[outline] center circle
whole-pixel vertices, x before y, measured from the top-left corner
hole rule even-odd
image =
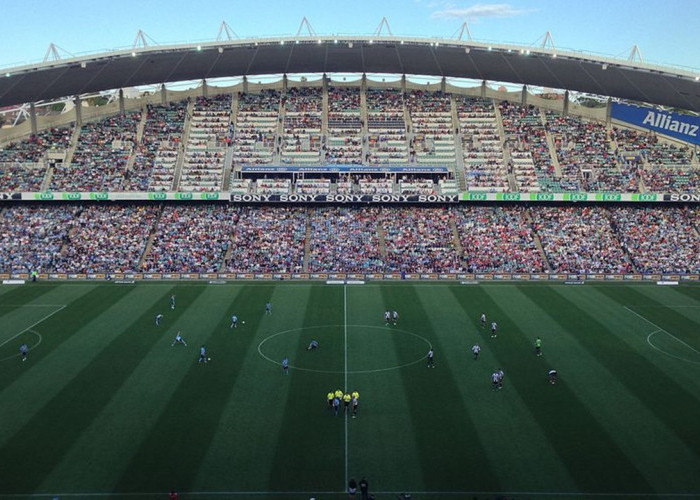
[[[262,340],[258,346],[258,353],[267,361],[280,366],[283,358],[288,357],[290,368],[302,371],[337,374],[342,373],[354,374],[373,373],[395,370],[416,364],[425,360],[428,350],[432,348],[430,341],[421,335],[395,327],[364,325],[324,325],[295,328],[275,333]],[[319,343],[318,349],[306,350],[312,339]],[[351,369],[345,370],[346,355]],[[347,332],[347,345],[344,337]]]

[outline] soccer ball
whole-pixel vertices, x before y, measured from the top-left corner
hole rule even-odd
[[[245,321],[242,321],[242,324],[245,324]]]
[[[209,357],[208,356],[207,361],[211,361],[211,358]]]

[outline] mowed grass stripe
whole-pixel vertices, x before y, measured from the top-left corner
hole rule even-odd
[[[403,389],[403,364],[420,359],[420,368],[424,367],[424,358],[428,347],[404,332],[414,332],[413,327],[406,318],[408,306],[404,307],[403,303],[385,304],[380,286],[347,286],[348,322],[352,326],[348,330],[348,389],[360,392],[358,417],[349,421],[349,460],[348,473],[358,481],[364,476],[368,480],[373,491],[396,491],[424,485],[423,474],[419,462],[415,459],[419,454],[410,413],[411,400]],[[383,311],[394,308],[403,316],[397,326],[385,326]],[[413,350],[406,353],[407,358],[401,358],[397,352],[393,336],[413,344]],[[387,370],[377,372],[371,370]]]
[[[192,297],[180,294],[179,290],[175,289],[179,299],[175,311],[171,310],[167,302],[169,294],[163,295],[154,307],[141,316],[139,324],[133,328],[137,335],[154,339],[151,347],[143,346],[142,360],[124,380],[122,385],[101,412],[73,445],[62,461],[45,480],[41,489],[45,491],[69,491],[79,477],[79,483],[85,491],[110,491],[123,472],[122,468],[130,461],[142,441],[148,436],[180,380],[188,372],[184,367],[189,367],[198,357],[197,333],[202,324],[198,312],[205,307],[211,307],[213,311],[226,309],[218,306],[235,297],[236,293],[225,293],[202,288],[202,293],[191,302]],[[156,313],[162,311],[165,305],[167,311],[160,326],[155,326],[153,318]],[[171,345],[178,330],[183,331],[183,337],[188,345]],[[86,464],[81,459],[86,456],[91,458]],[[110,454],[100,453],[103,449],[110,449]],[[124,436],[130,436],[127,440],[119,439]]]
[[[114,492],[157,491],[166,491],[172,488],[182,492],[190,491],[202,460],[215,436],[225,404],[240,367],[241,348],[230,339],[230,308],[232,295],[223,287],[195,287],[189,296],[184,290],[179,293],[177,299],[177,310],[184,310],[183,321],[193,329],[183,332],[189,347],[178,350],[179,346],[164,345],[164,356],[178,356],[181,361],[180,372],[172,377],[173,390],[167,394],[167,401],[160,401],[156,408],[157,418],[153,419],[150,431],[141,442],[130,460],[121,471],[121,475],[114,483]],[[199,349],[202,344],[207,346],[208,354],[213,360],[208,363],[198,363]],[[266,294],[269,288],[262,287],[239,292],[252,295],[251,300]],[[252,318],[250,327],[255,328],[257,323],[256,318]],[[133,404],[150,404],[138,401]]]
[[[80,290],[81,295],[72,295],[73,301],[66,307],[41,324],[42,341],[41,348],[30,353],[31,359],[25,363],[8,361],[3,366],[6,376],[0,379],[2,390],[0,394],[0,447],[13,437],[45,404],[51,400],[91,361],[93,356],[110,341],[111,336],[103,335],[93,335],[95,331],[107,326],[108,322],[100,322],[107,304],[122,299],[130,292],[125,287],[115,291],[106,288],[78,287],[69,291]],[[108,313],[114,323],[122,316],[122,312],[112,311]]]
[[[282,410],[289,386],[281,380],[280,356],[274,355],[275,347],[289,339],[286,334],[276,337],[263,345],[265,353],[273,358],[273,362],[264,359],[258,351],[258,345],[276,331],[273,322],[279,318],[288,330],[302,325],[311,287],[268,286],[262,294],[251,293],[251,287],[246,285],[235,301],[233,309],[239,317],[239,328],[230,329],[226,340],[233,343],[239,357],[234,360],[240,367],[236,377],[231,382],[231,389],[215,433],[216,438],[212,441],[201,463],[192,489],[198,491],[265,491],[270,489],[269,481],[279,434],[285,414]],[[264,316],[264,304],[269,298],[273,304],[273,316]],[[240,321],[247,321],[244,326]]]
[[[0,456],[10,456],[14,459],[5,465],[5,471],[13,477],[23,477],[22,481],[9,486],[25,492],[35,491],[44,478],[57,464],[75,441],[108,401],[127,375],[140,360],[139,349],[147,341],[145,337],[122,335],[132,325],[121,323],[122,314],[119,319],[113,318],[106,328],[92,331],[90,335],[104,335],[110,338],[109,344],[102,345],[100,350],[91,352],[88,363],[52,398],[45,403],[38,412],[6,442],[0,451]],[[102,312],[107,317],[111,300],[130,291],[101,288],[88,296],[86,303],[101,297],[103,302],[93,305],[98,315]],[[127,300],[114,303],[113,311],[123,308]],[[129,305],[129,309],[140,307],[136,302]],[[73,358],[64,358],[64,363],[71,363]],[[85,314],[90,316],[91,310],[84,310]],[[136,343],[136,354],[132,351]]]
[[[505,338],[490,339],[490,327],[481,328],[480,318],[481,312],[488,312],[491,319],[499,314],[482,308],[472,299],[472,288],[453,286],[433,289],[419,288],[419,294],[427,310],[432,312],[431,319],[434,329],[440,333],[443,355],[450,365],[455,376],[459,380],[457,397],[461,397],[468,412],[490,463],[501,485],[508,485],[510,491],[576,491],[576,485],[535,418],[522,398],[509,382],[509,367],[503,365],[493,347],[498,343],[508,343],[508,331]],[[504,389],[494,392],[491,387],[491,375],[497,367],[503,368],[507,377]],[[474,360],[471,348],[474,344],[480,344],[481,350],[478,360]],[[534,353],[530,350],[518,354],[523,362],[529,361]],[[547,470],[546,484],[543,484],[542,470]],[[478,483],[473,488],[481,489]]]
[[[617,446],[611,436],[590,411],[579,399],[574,388],[569,386],[564,378],[553,387],[546,382],[547,368],[542,369],[536,358],[530,355],[533,351],[532,337],[534,332],[523,332],[520,328],[518,318],[512,318],[500,304],[509,302],[499,296],[499,287],[482,287],[474,290],[470,297],[476,307],[495,319],[499,325],[499,334],[495,342],[490,344],[506,375],[506,384],[517,391],[569,472],[581,492],[609,492],[612,484],[607,484],[600,479],[609,476],[611,462],[615,464],[617,485],[611,490],[618,491],[652,492],[651,486]],[[534,287],[539,291],[549,291],[549,287]],[[603,461],[600,457],[608,457],[610,462]]]
[[[675,377],[668,375],[654,364],[627,348],[622,352],[617,352],[625,342],[615,335],[607,343],[613,343],[614,351],[608,351],[607,363],[613,365],[613,372],[630,390],[635,392],[656,415],[662,421],[677,434],[680,439],[691,446],[700,457],[700,428],[687,420],[687,415],[700,415],[700,398],[697,393],[688,391],[685,386],[680,385]],[[700,325],[689,321],[671,309],[658,307],[647,307],[644,311],[644,315],[659,326],[667,325],[673,335],[680,335],[691,330],[700,331]],[[631,301],[650,300],[634,289],[625,291],[624,295],[612,288],[602,290],[605,296],[624,307]],[[646,323],[626,311],[630,322]],[[654,326],[648,325],[648,330],[653,330]],[[686,366],[682,362],[678,362],[678,366]],[[686,339],[690,333],[685,333]]]
[[[268,482],[270,491],[294,491],[299,489],[299,478],[303,477],[307,491],[342,491],[344,484],[344,421],[342,416],[335,418],[328,413],[325,402],[326,392],[336,388],[344,389],[341,377],[337,374],[311,372],[292,368],[289,374],[283,375],[281,368],[272,380],[268,378],[267,382],[288,388],[279,400],[280,410],[284,415],[278,434],[275,457]],[[316,286],[311,289],[303,309],[305,313],[302,322],[303,327],[329,325],[325,333],[316,329],[311,329],[298,335],[288,342],[290,362],[292,366],[306,367],[314,362],[303,358],[323,356],[323,351],[341,353],[344,345],[343,331],[343,287]],[[308,342],[313,338],[319,339],[319,351],[307,351]],[[333,368],[342,368],[342,364],[334,364]]]
[[[442,333],[435,330],[431,322],[432,312],[426,310],[414,287],[383,287],[384,303],[394,308],[397,303],[405,310],[402,321],[410,325],[416,331],[425,333],[435,348],[435,368],[428,368],[426,364],[418,364],[401,370],[403,389],[409,402],[409,413],[418,448],[417,466],[422,470],[426,490],[442,490],[471,491],[477,483],[486,491],[499,491],[500,485],[491,463],[484,459],[486,453],[464,402],[459,396],[458,383],[449,364],[445,362],[444,354],[449,351],[449,346],[444,344]],[[395,349],[400,353],[405,347],[401,337],[395,336]],[[411,355],[405,352],[402,357]]]
[[[552,319],[567,313],[552,314],[550,309],[544,310],[519,290],[510,287],[499,290],[498,301],[510,305],[504,311],[517,321],[521,331],[531,332],[528,339],[530,347],[526,353],[526,361],[540,371],[544,383],[546,371],[551,366],[559,371],[561,382],[572,388],[578,398],[605,429],[607,433],[656,491],[672,491],[673,482],[667,471],[671,469],[688,470],[694,467],[695,458],[678,438],[633,394],[598,360],[595,353],[587,350],[580,345],[579,337],[589,334],[585,318],[581,318],[577,328],[572,331],[563,328]],[[624,332],[626,326],[621,318],[607,312],[610,302],[592,287],[582,288],[556,286],[556,290],[562,293],[570,293],[585,311],[593,311],[609,331],[608,336],[614,331]],[[543,339],[543,355],[535,358],[532,346],[536,334]],[[627,489],[606,477],[611,491],[636,491]],[[683,475],[676,472],[675,479]],[[559,390],[559,382],[553,388]]]
[[[570,314],[559,318],[562,325],[575,331],[577,323],[585,325],[587,334],[580,336],[581,345],[594,354],[627,389],[634,394],[663,422],[678,435],[681,440],[696,445],[700,451],[700,427],[696,425],[689,425],[686,415],[691,414],[700,415],[700,399],[655,365],[629,347],[629,337],[622,338],[621,329],[610,330],[595,317],[580,308],[576,302],[559,294],[552,294],[547,297],[537,296],[537,301],[548,300],[549,305],[570,312]],[[636,290],[611,287],[599,289],[604,296],[623,306],[631,299],[634,301],[642,298]],[[645,323],[623,309],[618,313],[628,323]],[[669,319],[676,316],[673,311],[667,309],[666,314]],[[656,308],[648,308],[646,313],[650,314]],[[653,325],[647,328],[653,330]]]

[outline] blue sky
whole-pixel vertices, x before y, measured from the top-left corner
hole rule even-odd
[[[239,36],[295,35],[304,15],[318,34],[373,34],[385,15],[394,35],[450,37],[454,36],[466,18],[474,40],[533,45],[549,30],[557,47],[625,58],[637,43],[646,62],[694,68],[700,73],[698,24],[700,20],[700,0],[515,0],[511,1],[417,0],[170,0],[116,0],[98,3],[93,0],[0,0],[4,31],[0,43],[0,68],[42,60],[51,42],[72,54],[133,46],[137,31],[141,29],[157,43],[190,42],[216,39],[221,22],[225,20]]]

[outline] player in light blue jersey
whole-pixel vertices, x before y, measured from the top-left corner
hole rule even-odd
[[[230,328],[237,328],[238,322],[238,318],[235,314],[231,316],[231,321]]]
[[[163,318],[163,314],[157,314],[155,317],[155,325],[158,326],[159,326]]]
[[[285,375],[288,374],[289,366],[289,359],[290,358],[286,357],[282,360],[282,364],[283,372]]]
[[[319,345],[318,341],[314,340],[312,340],[307,348],[307,350],[314,350],[318,348],[319,346]]]
[[[272,313],[272,306],[271,302],[267,301],[265,307],[265,314],[267,315],[271,315]]]
[[[171,305],[171,309],[173,310],[175,309],[176,297],[174,293],[170,298]]]
[[[200,350],[199,363],[203,363],[201,362],[207,363],[209,359],[207,356],[207,353],[206,348],[203,344],[200,348]]]
[[[187,344],[183,337],[181,335],[181,331],[178,331],[174,340],[171,345],[172,346],[173,346],[177,343],[182,344],[185,346],[187,346]]]

